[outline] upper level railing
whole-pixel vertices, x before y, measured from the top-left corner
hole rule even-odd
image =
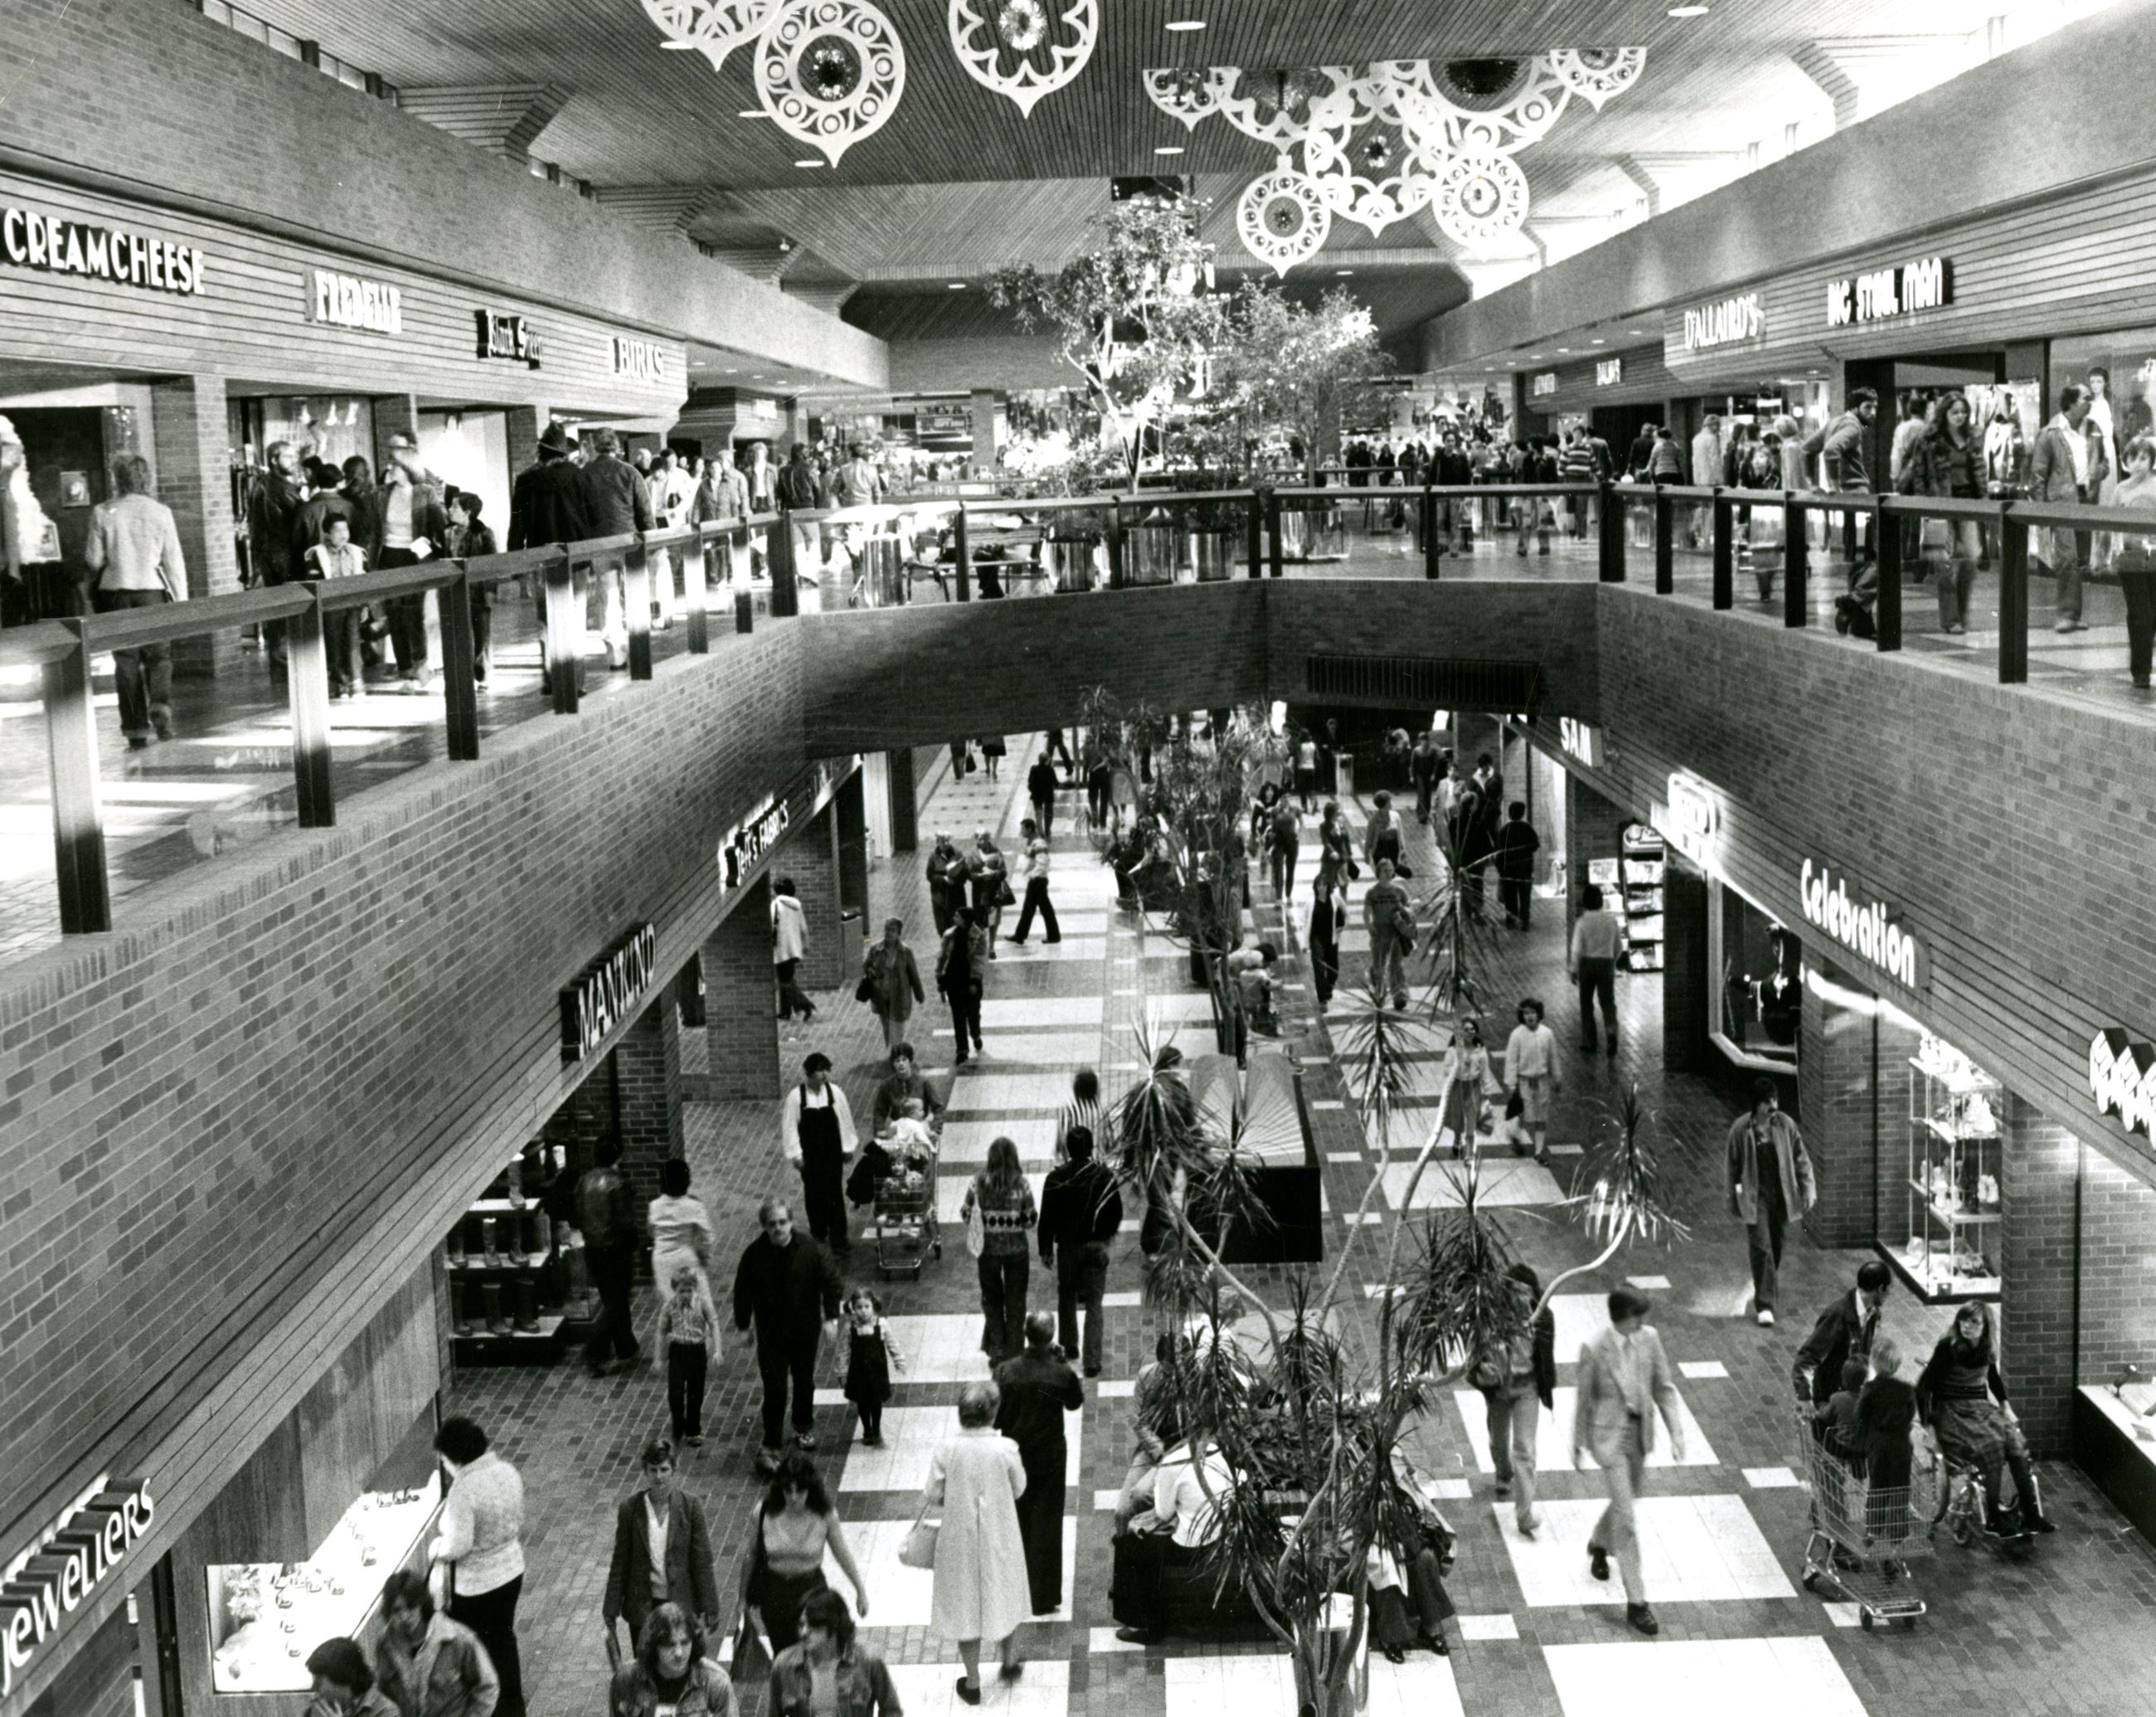
[[[1525,555],[1528,536],[1597,516],[1591,567],[1603,583],[1631,576],[1632,521],[1644,524],[1655,591],[1674,594],[1680,549],[1709,555],[1711,607],[1733,609],[1739,564],[1778,555],[1784,624],[1804,628],[1820,617],[1812,591],[1815,518],[1856,521],[1869,542],[1842,594],[1883,652],[1902,649],[1906,576],[1920,553],[1936,562],[1923,521],[1949,532],[1946,561],[1964,558],[1969,529],[1999,568],[1997,679],[2011,685],[2029,678],[2030,531],[2131,537],[2119,508],[1679,486],[1526,484],[1361,487],[1328,483],[1157,491],[1069,497],[910,496],[874,507],[785,512],[417,566],[38,624],[0,633],[0,671],[34,667],[41,675],[61,930],[72,934],[108,931],[113,923],[90,678],[93,658],[263,626],[282,632],[297,823],[309,828],[336,822],[325,620],[362,607],[432,593],[439,607],[445,755],[454,762],[477,758],[481,741],[473,620],[474,599],[511,580],[531,579],[543,595],[542,661],[579,662],[585,644],[586,598],[595,578],[618,582],[630,680],[651,678],[654,569],[684,613],[686,650],[710,650],[713,610],[730,591],[736,630],[752,630],[756,611],[745,565],[752,551],[768,562],[770,616],[792,616],[811,569],[796,566],[800,547],[814,544],[825,608],[904,606],[926,580],[947,600],[1111,590],[1183,581],[1283,576],[1289,566],[1338,562],[1354,510],[1383,509],[1399,553],[1419,556],[1422,576],[1434,580],[1478,512],[1486,534],[1506,510]],[[2128,629],[2155,625],[2156,574],[2133,573]],[[545,676],[551,710],[571,717],[580,708],[580,671]]]

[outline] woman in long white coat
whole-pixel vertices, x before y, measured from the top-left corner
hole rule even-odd
[[[1002,1678],[1014,1680],[1023,1669],[1016,1657],[1016,1629],[1027,1617],[1029,1586],[1016,1503],[1026,1483],[1019,1447],[993,1428],[999,1394],[992,1384],[974,1384],[963,1391],[958,1406],[960,1433],[937,1450],[925,1493],[926,1511],[942,1515],[935,1550],[931,1627],[936,1633],[957,1641],[965,1670],[956,1685],[960,1699],[969,1705],[981,1702],[979,1663],[983,1643],[1000,1644]]]

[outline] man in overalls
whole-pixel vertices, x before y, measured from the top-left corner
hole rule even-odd
[[[782,1121],[782,1149],[800,1176],[804,1214],[812,1236],[841,1257],[850,1251],[843,1189],[845,1160],[856,1147],[855,1131],[845,1092],[829,1081],[830,1058],[814,1051],[803,1061],[803,1080],[786,1097]]]

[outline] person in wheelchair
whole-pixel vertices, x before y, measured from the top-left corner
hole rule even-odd
[[[1917,1410],[1935,1449],[1949,1463],[1973,1468],[1981,1481],[1984,1532],[1995,1538],[2051,1533],[2056,1526],[2044,1515],[2026,1443],[2008,1398],[2007,1387],[1997,1362],[1995,1341],[1989,1309],[1979,1303],[1962,1305],[1948,1334],[1940,1340],[1915,1386]],[[1999,1487],[2002,1468],[2011,1471],[2016,1486],[2018,1524],[2002,1506]]]

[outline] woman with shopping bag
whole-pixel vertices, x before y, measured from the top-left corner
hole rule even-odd
[[[1019,1447],[993,1427],[1000,1397],[993,1384],[976,1383],[963,1389],[958,1404],[959,1433],[937,1450],[921,1505],[902,1555],[915,1566],[925,1557],[933,1570],[931,1627],[936,1633],[957,1641],[964,1669],[955,1687],[959,1699],[969,1706],[981,1704],[980,1659],[983,1643],[999,1647],[1001,1679],[1013,1682],[1023,1673],[1017,1658],[1016,1630],[1027,1617],[1029,1586],[1017,1504],[1027,1482]],[[940,1514],[940,1522],[931,1526],[930,1514]]]

